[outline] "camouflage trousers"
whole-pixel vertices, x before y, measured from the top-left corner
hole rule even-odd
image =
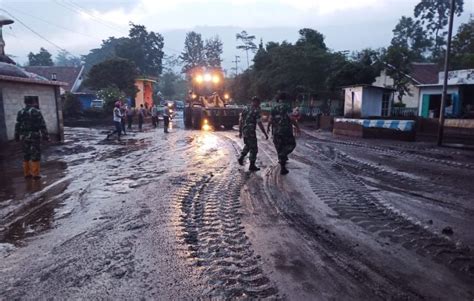
[[[273,140],[278,156],[279,162],[282,163],[286,163],[288,160],[288,155],[294,150],[296,146],[296,142],[294,137],[291,133],[291,135],[275,135],[274,133]]]
[[[241,153],[241,156],[244,157],[248,154],[249,154],[249,158],[250,162],[255,162],[257,157],[258,150],[257,139],[255,136],[247,136],[249,137],[244,137],[244,147]]]
[[[22,149],[24,157],[24,161],[40,161],[41,157],[41,143],[40,139],[24,139],[22,142]]]

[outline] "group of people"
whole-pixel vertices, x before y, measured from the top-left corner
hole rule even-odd
[[[272,132],[273,141],[278,157],[278,161],[280,165],[280,173],[283,175],[290,173],[286,167],[288,159],[288,155],[295,149],[296,145],[295,135],[300,131],[298,123],[299,116],[295,116],[288,101],[287,93],[280,93],[277,98],[277,105],[272,108],[269,119],[266,131],[261,120],[260,101],[259,97],[254,97],[250,106],[244,109],[241,115],[239,125],[239,137],[244,139],[244,147],[238,160],[239,165],[244,165],[244,160],[248,153],[250,162],[249,171],[257,171],[261,169],[256,166],[256,160],[258,151],[258,147],[256,129],[258,125],[267,140],[269,138],[268,133]]]
[[[107,139],[116,134],[119,141],[122,134],[126,136],[126,128],[131,131],[133,122],[135,115],[137,115],[138,121],[138,127],[139,131],[143,131],[143,126],[146,116],[151,115],[153,127],[157,128],[159,124],[159,119],[160,111],[156,105],[156,104],[152,106],[151,110],[146,109],[142,103],[138,109],[136,109],[127,105],[123,105],[121,101],[116,101],[113,111],[113,120],[115,128],[113,132],[108,134],[106,138]],[[169,107],[166,105],[162,113],[164,122],[164,132],[168,133],[169,124],[170,120],[171,112]],[[127,123],[127,127],[125,126]]]

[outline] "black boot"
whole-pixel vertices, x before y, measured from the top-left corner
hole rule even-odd
[[[286,167],[286,162],[282,162],[280,163],[281,167],[280,172],[281,175],[285,175],[289,173],[288,169]]]
[[[261,169],[259,168],[255,165],[255,161],[252,161],[250,162],[249,171],[258,171]]]
[[[238,159],[238,161],[239,165],[243,166],[244,164],[244,162],[245,156],[240,156]]]

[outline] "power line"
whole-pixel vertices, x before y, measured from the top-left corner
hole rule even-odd
[[[95,38],[91,36],[83,33],[81,32],[76,31],[69,28],[63,27],[63,26],[52,23],[46,20],[41,18],[27,13],[11,7],[5,6],[10,10],[12,10],[22,14],[38,20],[55,27],[78,34],[91,38]]]
[[[94,17],[94,11],[91,10],[86,8],[71,0],[62,0],[65,1],[71,5],[76,7],[80,10],[92,17],[98,19],[95,15]],[[128,31],[129,29],[126,27],[121,26],[116,24],[113,24],[109,22],[104,21],[99,19],[100,21],[106,23],[104,24],[108,24],[113,27],[118,27]]]
[[[6,13],[29,30],[39,37],[52,45],[60,50],[64,52],[72,55],[70,52],[51,41],[33,29],[27,25],[18,18],[11,14],[11,13],[4,9],[0,8],[0,10]]]
[[[122,34],[124,33],[122,32],[113,26],[110,25],[104,22],[95,16],[70,4],[71,3],[63,2],[58,1],[60,0],[55,0],[54,2],[59,5],[66,9],[82,16],[84,14],[88,16],[94,21],[111,29]]]

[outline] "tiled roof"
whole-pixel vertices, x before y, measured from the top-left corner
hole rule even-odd
[[[65,91],[71,91],[74,84],[81,72],[82,67],[77,67],[55,66],[28,66],[24,68],[29,72],[37,74],[49,80],[53,79],[52,78],[52,74],[55,73],[56,75],[56,80],[67,83],[67,86],[63,87]]]
[[[437,64],[427,63],[412,63],[411,68],[410,76],[418,82],[418,84],[434,84],[438,83],[438,74],[440,70],[439,66]]]

